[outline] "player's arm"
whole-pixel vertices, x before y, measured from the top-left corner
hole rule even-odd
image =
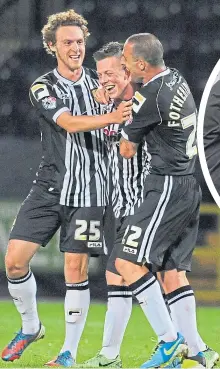
[[[136,91],[133,100],[133,108],[132,113],[133,119],[131,123],[125,125],[121,133],[122,137],[120,143],[120,154],[124,157],[128,159],[134,156],[138,148],[138,144],[142,141],[144,136],[148,134],[148,132],[161,122],[161,117],[158,105],[157,96],[157,90],[155,94],[155,87],[148,86],[139,91]]]
[[[132,101],[122,102],[115,111],[107,114],[92,116],[72,116],[70,112],[64,112],[56,119],[56,123],[70,133],[74,133],[84,131],[82,132],[91,131],[97,129],[103,128],[110,124],[115,123],[120,124],[126,121],[130,118],[132,110]]]
[[[62,99],[58,98],[56,93],[50,85],[46,83],[41,82],[37,82],[30,88],[30,99],[32,103],[37,109],[51,124],[55,124],[61,127],[70,133],[90,131],[97,129],[102,128],[113,123],[117,123],[120,124],[128,120],[131,115],[132,107],[132,101],[121,103],[115,111],[104,115],[88,116],[84,115],[80,116],[72,116],[72,115],[68,107],[64,104]]]

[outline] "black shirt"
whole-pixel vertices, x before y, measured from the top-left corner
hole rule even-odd
[[[180,73],[175,69],[168,69],[158,74],[142,87],[140,91],[135,93],[133,101],[133,119],[132,123],[125,126],[122,132],[123,137],[134,143],[139,143],[145,137],[147,144],[148,151],[151,157],[150,168],[150,173],[161,175],[186,175],[194,173],[195,167],[195,161],[197,152],[196,141],[197,114],[194,100],[187,83]]]
[[[212,180],[219,194],[220,194],[220,81],[217,81],[213,86],[210,93],[207,104],[206,109],[204,120],[203,134],[204,138],[204,147],[207,164]]]

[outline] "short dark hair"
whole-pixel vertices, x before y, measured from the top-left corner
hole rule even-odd
[[[141,57],[147,62],[153,66],[159,66],[164,65],[163,54],[164,50],[162,45],[158,38],[152,34],[148,33],[138,33],[140,34],[135,34],[129,37],[126,41],[126,42],[134,44],[133,49],[133,53],[134,57]]]
[[[108,57],[110,57],[115,56],[120,58],[122,56],[123,44],[122,44],[118,42],[109,42],[101,47],[100,49],[95,52],[94,51],[93,57],[96,62],[104,59]]]

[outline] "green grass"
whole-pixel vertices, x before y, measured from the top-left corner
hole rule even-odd
[[[15,368],[21,368],[26,367],[30,368],[43,367],[43,364],[57,355],[62,345],[64,337],[64,323],[63,304],[60,302],[46,302],[44,303],[39,303],[39,313],[42,321],[46,328],[46,335],[44,339],[30,345],[22,356],[21,359],[12,363],[0,362],[0,367]],[[123,366],[127,368],[138,367],[146,360],[155,344],[152,340],[154,335],[139,306],[134,305],[132,315],[125,336],[122,347],[121,354],[123,361]],[[85,330],[81,339],[77,361],[79,363],[95,355],[100,348],[102,340],[102,333],[106,308],[104,304],[94,304],[91,305]],[[206,343],[220,353],[220,309],[214,308],[199,308],[197,313],[199,330]],[[20,317],[16,312],[13,303],[9,302],[0,302],[0,350],[13,338],[15,331],[19,329],[20,323]]]

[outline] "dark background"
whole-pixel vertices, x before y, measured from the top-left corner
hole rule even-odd
[[[6,213],[14,214],[15,208],[13,201],[22,202],[29,190],[41,157],[40,137],[36,115],[30,103],[28,93],[31,83],[38,77],[56,66],[56,60],[51,56],[47,55],[42,45],[41,30],[50,14],[66,10],[72,8],[84,16],[88,21],[91,34],[88,40],[85,65],[94,68],[95,66],[92,56],[93,52],[105,43],[113,40],[122,42],[133,33],[148,32],[155,34],[164,45],[166,65],[180,70],[187,80],[192,91],[198,108],[205,84],[214,66],[219,59],[220,49],[220,0],[214,0],[68,0],[0,0],[0,213],[3,219]],[[204,244],[204,236],[208,230],[216,228],[217,221],[214,216],[202,216],[198,241],[199,246]],[[214,203],[205,182],[198,162],[196,173],[203,191],[203,203]],[[5,251],[8,228],[0,220],[0,269],[4,275],[1,258]],[[44,283],[39,285],[43,292],[47,286],[50,293],[56,294],[56,289],[51,287],[51,277]],[[101,259],[95,268],[103,271],[105,262]],[[63,279],[57,280],[58,296],[63,286]],[[96,282],[93,286],[96,290],[94,294],[99,297],[101,289]],[[45,275],[43,271],[38,278],[44,281]],[[2,276],[3,285],[6,289],[6,282]],[[5,207],[7,201],[7,212]]]

